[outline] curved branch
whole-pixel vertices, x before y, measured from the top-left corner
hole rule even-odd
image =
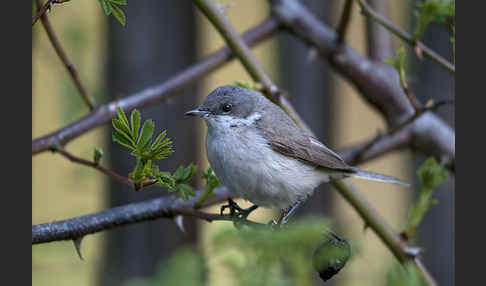
[[[119,105],[126,113],[135,108],[142,108],[148,105],[165,101],[174,96],[178,95],[176,92],[191,83],[199,79],[219,67],[233,58],[233,54],[228,47],[224,47],[201,61],[169,79],[165,82],[145,89],[118,100],[99,106],[88,115],[70,125],[59,130],[36,139],[32,141],[32,155],[48,150],[54,143],[63,146],[75,138],[85,133],[110,121],[116,114],[116,109]],[[278,30],[278,23],[275,18],[269,18],[247,32],[243,36],[243,40],[249,45],[254,45],[267,38]]]
[[[322,23],[296,0],[273,0],[272,10],[274,14],[289,31],[299,38],[317,49],[329,62],[336,71],[353,83],[365,100],[378,110],[387,122],[390,129],[396,128],[414,116],[415,111],[400,85],[399,75],[393,67],[361,57],[356,51],[344,44],[338,45],[337,40],[337,35],[334,30]],[[411,140],[410,145],[427,155],[432,155],[441,160],[446,161],[449,166],[454,166],[455,157],[454,130],[434,114],[427,111],[427,117],[423,116],[410,127]],[[429,133],[422,130],[429,130]]]

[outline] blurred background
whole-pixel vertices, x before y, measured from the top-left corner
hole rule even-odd
[[[99,2],[94,1],[73,1],[55,6],[48,15],[56,33],[90,93],[98,103],[104,103],[164,81],[224,45],[222,38],[190,1],[128,1],[128,6],[122,6],[128,19],[124,28],[110,16],[105,16]],[[225,256],[236,254],[216,253],[211,244],[211,237],[218,229],[232,227],[231,223],[219,222],[210,223],[185,218],[186,233],[182,233],[171,220],[160,219],[87,236],[83,241],[82,250],[85,261],[79,261],[71,241],[36,245],[32,247],[32,285],[139,285],[136,278],[157,276],[161,266],[181,248],[190,245],[202,250],[207,261],[208,285],[233,285],[232,275],[224,266]],[[311,49],[290,35],[279,33],[253,49],[256,56],[279,86],[288,91],[291,102],[304,119],[326,145],[337,150],[371,138],[380,130],[385,130],[385,122],[357,93],[350,84],[331,71],[326,62],[318,57],[313,57]],[[155,188],[137,193],[90,168],[72,163],[58,155],[46,152],[32,158],[32,225],[79,216],[115,206],[165,195],[165,190]],[[173,171],[180,165],[195,162],[201,171],[208,167],[204,145],[205,127],[202,121],[184,117],[183,112],[199,104],[208,93],[218,86],[251,79],[238,61],[233,61],[181,91],[185,95],[141,110],[142,119],[155,119],[156,133],[166,129],[169,137],[173,139],[176,152],[160,164],[161,170]],[[334,223],[336,232],[347,239],[353,247],[353,259],[326,285],[385,285],[386,273],[396,260],[371,230],[363,231],[363,222],[351,207],[328,186],[322,186],[297,215],[314,214],[328,216]],[[52,47],[39,20],[33,28],[32,37],[32,137],[36,138],[78,120],[89,112]],[[440,203],[429,211],[419,229],[417,243],[425,248],[424,262],[440,285],[454,285],[454,183],[452,178],[434,193]],[[356,185],[397,231],[404,226],[413,193],[398,186],[355,180]],[[111,141],[111,128],[107,125],[93,130],[70,143],[66,149],[80,157],[91,158],[94,147],[102,147],[105,153],[101,163],[121,174],[127,174],[135,163],[125,150]],[[454,83],[449,74],[431,61],[417,61],[414,56],[409,56],[409,79],[412,89],[423,102],[430,98],[441,99],[453,98]],[[258,24],[270,14],[268,2],[259,0],[217,1],[225,6],[227,15],[237,30],[242,32]],[[389,174],[410,181],[415,181],[414,170],[426,159],[406,151],[395,152],[361,166],[368,170]],[[335,28],[345,1],[327,1],[309,0],[304,2],[325,23]],[[366,56],[365,20],[355,7],[347,39],[348,44]],[[407,30],[412,28],[414,1],[394,1],[389,8],[392,21]],[[431,25],[423,41],[446,58],[450,57],[447,31],[442,27]],[[258,209],[251,217],[265,223],[277,214],[274,210]],[[444,107],[439,114],[454,126],[454,107]],[[394,49],[402,44],[394,39]],[[208,210],[217,212],[220,206],[215,206]]]

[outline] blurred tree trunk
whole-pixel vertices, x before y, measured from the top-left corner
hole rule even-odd
[[[292,104],[303,119],[315,133],[318,138],[325,144],[330,147],[332,133],[330,127],[329,123],[331,119],[330,112],[332,88],[330,70],[324,59],[316,54],[314,55],[310,48],[306,44],[292,36],[285,33],[279,33],[278,37],[280,44],[279,60],[280,76],[280,87],[288,92]],[[332,216],[332,193],[329,184],[324,184],[317,188],[311,198],[297,211],[296,216],[315,215],[319,215]],[[331,16],[333,1],[305,0],[303,3],[322,21],[330,24],[332,20]],[[316,276],[316,285],[322,285],[322,280]],[[326,281],[326,285],[334,285],[333,280]]]
[[[122,6],[127,16],[127,25],[123,27],[110,16],[109,21],[107,48],[108,70],[108,91],[112,98],[122,97],[129,93],[165,80],[170,76],[196,61],[194,12],[191,1],[166,1],[131,1],[128,6]],[[138,276],[146,276],[153,275],[157,264],[166,260],[180,245],[196,242],[196,223],[192,220],[185,220],[186,233],[182,233],[171,220],[157,220],[109,231],[103,248],[105,252],[99,275],[99,285],[120,285],[122,281]],[[196,161],[195,134],[195,120],[186,120],[183,116],[184,112],[196,105],[196,88],[188,88],[183,91],[186,95],[174,101],[149,107],[142,111],[142,120],[153,119],[156,126],[155,135],[165,130],[174,143],[176,152],[159,163],[160,169],[172,172],[181,164],[185,165]],[[109,207],[144,200],[168,194],[165,189],[155,187],[136,192],[132,189],[111,180],[110,190],[106,191]],[[126,149],[112,142],[110,135],[109,154],[111,168],[125,175],[133,169],[135,161]]]
[[[418,244],[426,250],[423,254],[425,264],[440,286],[449,286],[454,285],[455,274],[454,267],[454,176],[450,177],[442,186],[434,191],[433,197],[438,200],[439,204],[432,207],[426,215],[418,231]],[[440,100],[449,100],[454,99],[454,76],[434,62],[427,59],[419,62],[415,56],[410,56],[413,69],[409,70],[410,84],[412,89],[423,104],[429,99]],[[423,39],[424,43],[439,54],[452,62],[452,49],[449,43],[449,34],[446,28],[435,24],[431,24]],[[454,105],[441,106],[437,113],[454,128]],[[415,158],[415,168],[419,167],[426,158],[418,154]]]

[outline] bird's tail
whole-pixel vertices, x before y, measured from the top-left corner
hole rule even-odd
[[[393,177],[388,176],[372,172],[367,171],[357,168],[353,168],[354,173],[351,175],[354,177],[370,180],[388,183],[398,184],[403,186],[410,187],[410,184]]]

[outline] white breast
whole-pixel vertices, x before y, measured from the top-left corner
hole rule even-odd
[[[280,154],[272,150],[264,139],[253,125],[258,118],[259,114],[252,114],[246,119],[239,119],[238,122],[226,116],[207,118],[208,132],[206,139],[206,149],[209,162],[223,185],[227,186],[233,197],[241,197],[263,207],[276,206],[280,208],[285,208],[310,195],[321,182],[328,181],[328,177],[322,172],[317,170],[313,167],[302,163],[297,160]]]

